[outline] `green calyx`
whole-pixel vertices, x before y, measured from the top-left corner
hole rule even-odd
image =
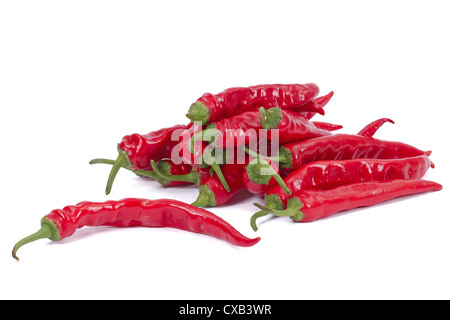
[[[304,218],[304,214],[300,210],[303,206],[301,200],[296,197],[292,197],[292,198],[288,200],[287,204],[286,209],[276,209],[270,207],[279,207],[281,201],[278,197],[279,202],[274,199],[276,198],[268,198],[270,199],[265,198],[266,205],[268,204],[269,206],[265,206],[258,203],[253,204],[262,211],[255,213],[251,218],[250,222],[253,230],[257,231],[256,221],[258,218],[266,215],[271,214],[275,216],[286,216],[290,217],[294,221],[299,222]],[[284,207],[281,202],[281,208]]]
[[[270,163],[260,158],[256,158],[249,163],[246,167],[246,172],[250,181],[257,184],[262,184],[269,185],[272,178],[274,178],[286,194],[290,195],[290,191],[283,179],[281,177],[274,169]]]
[[[209,121],[211,112],[203,102],[201,102],[197,101],[192,104],[191,105],[186,116],[188,118],[193,122],[200,121],[204,125],[208,123]]]
[[[190,182],[194,183],[198,185],[199,183],[199,175],[197,172],[193,171],[187,174],[183,175],[174,175],[170,174],[171,166],[167,161],[162,160],[157,163],[153,160],[151,160],[151,166],[155,173],[158,177],[156,180],[165,187],[169,183],[173,181],[181,181]]]
[[[292,161],[292,153],[290,150],[283,146],[281,146],[281,148],[279,150],[279,158],[283,160],[278,161],[280,162],[280,168],[283,169],[291,169],[293,168]]]
[[[266,109],[262,106],[259,110],[259,112],[261,116],[260,122],[263,129],[276,129],[283,118],[281,108],[277,107]]]
[[[218,204],[217,203],[215,195],[210,189],[207,185],[203,185],[199,186],[199,195],[197,199],[191,205],[198,207],[214,207]]]
[[[36,232],[29,236],[24,238],[15,244],[12,251],[12,256],[18,261],[17,253],[18,249],[24,245],[37,240],[47,238],[53,241],[58,241],[61,239],[60,232],[55,223],[50,219],[46,217],[41,219],[41,228]]]

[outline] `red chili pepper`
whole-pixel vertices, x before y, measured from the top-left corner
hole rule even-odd
[[[294,194],[301,190],[308,189],[317,189],[326,190],[335,188],[342,185],[364,182],[382,181],[396,179],[419,179],[423,177],[430,167],[434,168],[432,161],[426,156],[418,156],[416,157],[397,159],[362,159],[318,161],[309,163],[302,166],[285,177],[284,181],[289,190]],[[287,195],[280,186],[275,185],[266,192],[265,197],[265,202],[266,206],[276,209],[283,209],[291,196]]]
[[[230,88],[220,93],[214,95],[210,93],[206,93],[195,102],[191,106],[186,116],[193,122],[200,121],[205,124],[237,115],[243,112],[257,110],[261,107],[266,108],[278,107],[285,108],[295,108],[301,111],[320,111],[316,105],[308,105],[306,109],[302,108],[319,94],[319,89],[317,85],[310,83],[308,84],[278,84],[260,85],[248,87],[240,87]]]
[[[414,179],[414,180],[401,180],[391,180],[379,182],[365,182],[341,186],[333,189],[325,190],[302,190],[294,194],[294,197],[288,201],[287,209],[283,210],[272,209],[256,203],[255,205],[263,211],[258,213],[253,216],[251,221],[252,227],[256,230],[256,226],[255,222],[257,218],[270,213],[277,216],[289,216],[293,220],[297,222],[308,222],[327,217],[336,213],[354,208],[371,206],[388,200],[403,196],[433,191],[438,191],[442,189],[441,185],[431,181]]]
[[[277,139],[280,144],[291,141],[295,141],[328,135],[332,134],[328,131],[319,129],[299,112],[277,108],[265,109],[260,107],[259,111],[250,111],[228,118],[222,119],[210,124],[205,131],[193,136],[191,144],[202,139],[206,132],[215,137],[214,144],[218,147],[223,149],[240,147],[251,143],[259,138],[259,134],[263,133],[264,137],[270,140]]]
[[[329,131],[318,129],[312,122],[307,119],[299,112],[288,110],[283,110],[278,108],[274,108],[267,110],[262,108],[260,109],[261,117],[261,127],[269,131],[262,131],[262,133],[266,135],[269,140],[278,139],[279,143],[282,144],[294,141],[299,141],[314,138],[331,135]]]
[[[366,126],[359,132],[358,131],[357,135],[372,137],[377,131],[384,123],[389,122],[393,124],[395,123],[394,121],[388,118],[381,118],[370,123]]]
[[[150,164],[150,160],[158,161],[164,158],[171,158],[171,153],[174,146],[179,143],[179,139],[172,140],[175,131],[179,130],[180,134],[185,130],[193,129],[192,123],[185,125],[176,125],[171,127],[165,128],[142,135],[138,134],[126,135],[119,144],[119,148],[124,151],[128,159],[132,165],[131,169],[135,169],[152,170]]]
[[[211,174],[210,169],[200,168],[196,168],[188,174],[180,175],[176,175],[166,174],[162,172],[156,167],[155,163],[152,162],[154,171],[161,176],[162,179],[169,181],[185,181],[195,183],[199,189],[199,195],[196,201],[191,204],[198,207],[210,206],[211,207],[225,204],[243,189],[242,172],[247,163],[227,163],[222,166],[222,172],[228,183],[226,189],[217,175]]]
[[[152,200],[144,199],[129,198],[117,201],[97,202],[82,202],[74,206],[67,206],[61,210],[56,209],[41,219],[41,229],[35,233],[19,241],[14,247],[12,253],[13,257],[17,259],[17,250],[23,245],[36,240],[46,238],[56,241],[69,237],[79,228],[86,226],[96,227],[101,226],[132,227],[136,226],[151,227],[169,227],[209,235],[229,242],[239,246],[254,246],[261,238],[250,239],[244,236],[223,219],[204,209],[195,207],[179,201],[167,199]]]
[[[324,96],[319,97],[307,103],[310,104],[314,104],[316,109],[323,109],[328,103],[331,99],[334,94],[334,93],[332,90],[331,92]],[[318,113],[319,112],[303,112],[303,115],[308,119],[310,119]]]
[[[287,186],[286,186],[285,182],[279,174],[279,169],[275,162],[269,159],[256,158],[247,165],[243,171],[242,176],[243,183],[246,190],[258,196],[262,196],[272,187],[278,184],[285,193],[290,194],[291,192]]]
[[[164,158],[171,158],[172,149],[181,141],[173,137],[178,133],[178,138],[187,130],[193,131],[194,126],[191,123],[187,125],[176,125],[172,127],[162,129],[142,135],[138,134],[126,135],[119,144],[117,149],[119,154],[113,165],[108,178],[105,192],[108,196],[110,192],[115,178],[120,168],[125,168],[133,171],[140,170],[151,171],[150,160],[158,161]],[[107,163],[97,161],[100,159],[94,159],[89,163]],[[147,177],[154,178],[149,173]]]
[[[249,111],[227,118],[222,119],[209,124],[206,130],[212,133],[215,137],[214,142],[218,147],[224,149],[238,147],[248,144],[258,139],[258,133],[261,128],[262,130],[260,119],[261,121],[261,116],[259,110]]]
[[[395,159],[411,157],[422,155],[430,155],[432,151],[422,151],[410,145],[400,142],[380,140],[375,138],[356,135],[342,134],[337,134],[333,135],[320,137],[303,141],[284,144],[280,149],[280,166],[282,170],[288,171],[292,171],[307,163],[323,160],[340,160],[364,158],[379,159]]]

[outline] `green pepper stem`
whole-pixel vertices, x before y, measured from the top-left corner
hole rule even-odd
[[[115,164],[115,160],[100,158],[95,158],[97,159],[93,159],[88,163],[91,164],[106,164],[113,165]]]
[[[288,187],[282,177],[277,173],[276,173],[271,176],[278,182],[278,183],[283,190],[287,195],[290,195],[291,193],[290,189]]]
[[[270,156],[265,156],[261,155],[254,151],[250,149],[246,146],[243,146],[244,151],[254,158],[258,158],[267,159],[276,162],[280,163],[284,163],[288,162],[286,156],[280,153],[277,155],[269,157]]]
[[[210,142],[210,145],[215,146],[216,146],[215,140],[211,141],[213,137],[220,135],[220,131],[219,131],[212,126],[208,127],[202,131],[195,134],[191,137],[189,141],[188,146],[190,152],[195,155],[195,142],[199,141],[203,141]],[[204,140],[204,136],[206,136],[207,140]]]
[[[210,164],[211,167],[217,175],[218,178],[223,186],[227,192],[230,192],[230,188],[221,170],[219,165],[215,162],[214,162]]]
[[[187,182],[198,183],[199,175],[195,172],[191,172],[187,174],[183,175],[170,175],[166,174],[159,169],[155,161],[151,160],[150,164],[156,174],[160,176],[160,177],[169,181],[183,181]]]
[[[269,212],[263,211],[259,211],[252,215],[251,219],[250,220],[250,224],[252,228],[255,232],[259,229],[258,228],[256,224],[256,220],[261,217],[265,216],[269,214]]]
[[[291,218],[291,219],[295,221],[299,221],[303,219],[304,215],[300,210],[304,204],[295,196],[288,200],[286,209],[284,210],[273,209],[265,206],[258,203],[254,203],[255,206],[261,210],[274,215],[282,217],[283,216],[287,216]]]
[[[107,183],[105,191],[106,195],[107,195],[111,192],[112,186],[113,183],[117,174],[120,169],[121,168],[125,166],[126,162],[126,160],[125,158],[120,152],[110,172]]]
[[[143,176],[157,180],[159,177],[156,173],[151,171],[137,169],[139,170],[134,170],[125,165],[122,165],[122,168],[126,169],[135,173],[136,175]],[[97,159],[93,159],[88,163],[91,164],[102,164],[115,165],[116,161],[115,160],[99,158],[95,158]]]
[[[45,217],[41,221],[41,228],[36,232],[28,236],[17,242],[14,246],[12,250],[12,257],[17,260],[19,260],[17,253],[18,249],[24,245],[37,240],[47,238],[51,240],[56,241],[60,240],[60,236],[59,231],[55,223],[51,220]]]

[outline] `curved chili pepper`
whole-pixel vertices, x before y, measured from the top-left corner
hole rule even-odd
[[[419,179],[423,177],[430,167],[434,168],[434,163],[425,155],[416,157],[397,159],[363,159],[341,160],[318,161],[309,163],[302,166],[285,177],[284,182],[293,194],[301,190],[308,189],[317,189],[326,190],[335,188],[342,185],[364,182],[382,181],[396,179]],[[275,185],[266,192],[265,197],[266,206],[277,209],[283,209],[290,197],[284,191],[280,186]]]
[[[393,124],[395,124],[396,123],[392,120],[388,118],[381,118],[370,123],[358,132],[357,135],[372,137],[377,131],[384,123],[389,122]]]
[[[262,196],[272,187],[278,184],[285,193],[290,194],[291,192],[285,183],[283,179],[279,174],[279,169],[275,162],[269,159],[256,158],[247,165],[243,171],[242,176],[243,183],[246,190],[258,196]]]
[[[334,94],[334,93],[332,90],[331,92],[324,96],[318,97],[315,99],[307,103],[310,104],[314,104],[316,109],[324,109],[322,108],[326,106],[331,99]],[[303,115],[308,119],[310,119],[318,113],[319,112],[303,112]]]
[[[128,198],[118,201],[96,202],[82,202],[74,206],[67,206],[62,209],[53,210],[41,220],[41,229],[35,233],[19,241],[13,248],[12,255],[18,260],[16,253],[21,246],[36,240],[46,238],[57,242],[74,234],[76,230],[85,226],[90,226],[94,227],[103,226],[130,227],[136,226],[151,227],[167,227],[176,228],[192,232],[206,234],[229,242],[238,246],[254,246],[261,238],[250,239],[244,236],[223,219],[204,209],[192,206],[177,200],[165,199],[153,200],[133,198]]]
[[[340,160],[364,158],[379,159],[396,159],[412,157],[422,155],[430,155],[432,151],[423,151],[405,143],[399,142],[382,140],[370,137],[356,135],[342,134],[335,134],[335,135],[320,137],[303,141],[284,144],[280,149],[280,154],[284,156],[282,158],[285,162],[280,164],[281,169],[287,171],[292,171],[307,163],[322,160]]]
[[[206,93],[190,106],[189,112],[185,115],[193,122],[200,121],[204,124],[231,117],[247,111],[257,110],[261,107],[266,108],[278,107],[285,108],[295,108],[301,111],[307,111],[324,112],[314,104],[309,105],[303,108],[307,103],[315,98],[319,92],[318,86],[312,83],[306,84],[276,84],[260,85],[248,87],[236,87],[227,89],[220,93],[214,95],[210,93]]]
[[[260,111],[261,117],[261,127],[269,131],[261,131],[269,140],[278,139],[279,143],[282,144],[289,142],[303,140],[332,135],[329,131],[318,129],[312,122],[305,118],[301,113],[289,110],[283,110],[278,108],[274,108],[267,110],[261,107]]]
[[[259,212],[252,217],[251,222],[253,229],[256,230],[256,219],[266,214],[270,213],[277,216],[289,216],[293,221],[300,222],[308,222],[327,217],[339,212],[359,207],[368,207],[392,199],[403,196],[433,191],[438,191],[442,189],[442,185],[432,181],[416,179],[412,180],[390,180],[378,182],[365,182],[341,186],[333,189],[325,190],[302,190],[294,194],[294,197],[288,201],[287,209],[283,210],[272,209],[256,203],[254,204],[263,212]]]

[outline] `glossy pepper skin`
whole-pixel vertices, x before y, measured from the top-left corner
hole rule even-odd
[[[307,103],[310,104],[314,104],[316,109],[323,109],[328,103],[331,99],[335,93],[332,91],[326,95],[319,97]],[[303,112],[303,114],[308,120],[310,119],[318,113],[319,112],[309,111],[310,112],[306,111],[308,112]]]
[[[343,160],[363,158],[380,159],[397,159],[425,155],[429,156],[432,151],[423,151],[412,146],[401,142],[389,141],[357,135],[343,134],[337,134],[333,135],[320,137],[303,141],[287,143],[280,148],[280,154],[282,154],[286,162],[280,164],[281,169],[287,171],[292,171],[306,164],[314,161],[329,160]]]
[[[216,130],[214,143],[220,148],[224,149],[243,146],[258,140],[261,133],[265,138],[271,140],[278,139],[280,144],[295,141],[330,135],[330,131],[319,129],[300,112],[275,108],[268,109],[260,108],[259,111],[250,111],[228,118],[217,121],[208,125],[207,129]]]
[[[341,125],[325,122],[313,121],[312,120],[312,124],[317,128],[322,130],[331,131],[329,132],[334,131],[342,129],[344,127]]]
[[[163,179],[169,181],[185,181],[196,184],[199,189],[199,196],[191,205],[198,207],[203,207],[207,206],[211,207],[218,206],[225,204],[243,189],[242,171],[246,164],[245,162],[231,163],[225,163],[222,167],[222,172],[228,183],[226,188],[222,183],[219,177],[208,168],[194,168],[192,172],[182,175],[176,175],[166,174],[162,172],[157,168],[155,163],[152,161],[154,171]]]
[[[258,110],[249,111],[227,118],[222,119],[208,125],[207,129],[217,130],[215,137],[215,142],[218,147],[223,149],[243,146],[257,140],[259,132],[262,129],[260,119],[261,121],[261,116]]]
[[[317,190],[328,190],[343,185],[365,182],[383,181],[397,179],[420,179],[425,175],[429,168],[434,166],[431,160],[426,156],[416,156],[416,157],[397,159],[360,159],[319,161],[308,163],[294,171],[284,178],[284,181],[293,194],[299,191],[312,189]],[[276,206],[276,209],[283,209],[290,197],[282,190],[280,186],[276,185],[266,192],[265,197],[266,206],[272,207]]]
[[[186,116],[193,121],[200,121],[205,124],[237,115],[243,112],[257,110],[261,107],[268,109],[274,107],[287,108],[295,108],[300,111],[310,111],[321,112],[316,105],[312,104],[305,106],[308,108],[301,108],[318,95],[319,91],[319,87],[315,84],[311,83],[306,84],[269,84],[246,87],[235,87],[227,89],[220,93],[214,95],[210,93],[206,93],[195,102],[191,106]]]
[[[196,201],[191,204],[195,206],[202,207],[208,206],[210,207],[219,206],[225,204],[240,192],[244,187],[242,176],[242,172],[245,168],[245,164],[240,164],[226,163],[221,168],[224,176],[228,183],[229,189],[227,191],[216,174],[212,175],[203,174],[200,180],[199,189],[199,195]]]
[[[180,140],[172,141],[172,136],[176,130],[184,131],[193,127],[191,123],[187,125],[176,125],[171,127],[165,128],[142,135],[137,133],[124,136],[119,144],[119,148],[125,152],[132,165],[131,169],[135,169],[152,170],[150,164],[150,160],[158,161],[164,158],[171,158],[171,153],[174,146],[179,143]]]
[[[16,251],[24,244],[43,238],[47,238],[56,241],[69,237],[78,229],[87,226],[95,227],[102,226],[129,227],[139,226],[146,227],[169,227],[212,236],[229,242],[238,246],[253,246],[261,239],[257,238],[253,239],[245,237],[223,219],[204,209],[195,207],[177,200],[165,199],[152,200],[133,198],[128,198],[124,200],[100,202],[81,202],[76,205],[53,210],[41,220],[41,229],[34,234],[18,242],[13,249],[13,257],[17,259]]]
[[[282,144],[294,141],[299,141],[331,135],[331,131],[323,130],[318,128],[300,112],[275,108],[267,110],[260,108],[261,118],[261,126],[268,131],[261,131],[269,140],[278,139],[279,143]],[[268,115],[270,111],[274,113],[269,115]],[[277,116],[273,115],[277,112]]]
[[[184,163],[176,164],[170,159],[163,159],[157,162],[158,169],[166,174],[175,175],[184,175],[189,174],[192,170],[192,166],[188,164]],[[158,182],[165,187],[170,187],[188,185],[192,184],[192,182],[186,181],[164,181],[164,179],[158,179]]]
[[[309,222],[324,218],[345,210],[349,210],[359,207],[367,207],[396,198],[403,196],[433,191],[438,191],[442,189],[442,185],[432,181],[418,179],[410,180],[403,180],[397,179],[378,182],[365,182],[341,186],[333,189],[325,190],[303,190],[296,193],[288,205],[290,207],[283,214],[289,210],[291,219],[297,222]]]

